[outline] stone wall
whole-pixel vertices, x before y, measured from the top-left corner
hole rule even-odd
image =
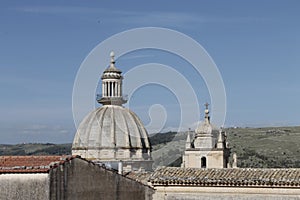
[[[208,187],[186,186],[185,187],[179,186],[166,186],[168,187],[159,186],[155,187],[157,190],[153,196],[153,200],[178,200],[182,199],[187,200],[196,200],[200,199],[203,200],[230,200],[234,199],[245,200],[298,200],[300,197],[300,189],[290,188],[255,188],[247,187],[249,188],[237,187]]]
[[[49,174],[46,173],[42,174],[0,174],[0,199],[3,200],[48,200],[49,198],[49,184],[48,175]]]
[[[121,200],[144,199],[148,200],[152,199],[153,190],[149,187],[137,182],[117,174],[116,172],[105,169],[93,163],[77,158],[76,158],[50,171],[50,182],[51,186],[50,195],[50,199],[88,200],[98,199],[109,200]]]

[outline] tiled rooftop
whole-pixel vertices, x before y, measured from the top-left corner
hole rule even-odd
[[[148,185],[148,180],[151,175],[154,172],[138,172],[132,171],[134,172],[130,172],[126,174],[124,174],[124,176],[131,179],[141,183],[145,185]]]
[[[76,157],[68,156],[0,156],[0,174],[3,173],[47,173],[52,168],[54,168],[65,162],[67,162]]]
[[[158,169],[150,176],[149,181],[154,185],[185,185],[210,186],[229,186],[234,187],[238,186],[255,187],[291,187],[300,188],[300,168],[297,169],[293,168],[278,169],[256,168],[245,168],[223,169],[205,169],[183,168],[164,167]]]

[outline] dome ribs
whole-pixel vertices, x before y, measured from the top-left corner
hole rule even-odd
[[[130,148],[132,147],[131,140],[131,139],[128,126],[126,118],[124,113],[121,113],[121,115],[124,121],[123,120],[125,127],[126,130],[124,130],[125,132],[124,137],[125,135],[125,146],[126,148]]]
[[[107,110],[107,108],[103,109],[99,109],[97,113],[97,114],[100,113],[104,113],[102,114],[103,115],[99,114],[100,116],[97,121],[98,122],[98,126],[100,131],[101,132],[102,130],[104,118],[103,119],[104,114]],[[98,133],[98,141],[96,142],[96,146],[99,147],[101,147],[102,141],[102,139],[101,134]]]
[[[124,159],[131,159],[132,155],[136,160],[150,158],[151,146],[149,141],[147,132],[142,123],[135,113],[126,108],[115,105],[105,105],[90,113],[80,125],[76,134],[75,138],[79,138],[73,144],[74,153],[88,159],[108,159],[113,160],[117,158],[117,154],[121,156],[125,155]],[[125,149],[131,150],[132,154],[128,153]],[[81,139],[80,143],[77,142]]]
[[[114,146],[112,147],[116,147],[116,136],[115,132],[116,126],[115,128],[116,124],[114,113],[114,111],[113,106],[111,110],[110,108],[111,115],[110,113],[111,118],[110,116],[111,124],[110,132],[111,144]]]

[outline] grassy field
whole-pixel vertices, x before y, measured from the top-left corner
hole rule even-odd
[[[238,166],[243,167],[300,167],[300,127],[282,127],[278,128],[271,127],[267,128],[249,128],[227,129],[228,139],[230,143],[232,148],[232,152],[236,152],[238,156]]]
[[[229,128],[226,130],[231,151],[237,153],[239,167],[266,167],[264,168],[300,167],[300,127],[271,127],[267,128]],[[151,135],[150,139],[153,147],[152,155],[154,160],[154,167],[167,165],[176,166],[180,166],[181,158],[185,148],[186,132],[177,133],[172,132]],[[16,145],[0,145],[0,155],[52,155],[71,154],[71,144],[18,144]]]

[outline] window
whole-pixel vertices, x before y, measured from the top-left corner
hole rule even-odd
[[[201,168],[206,168],[207,164],[206,161],[207,163],[206,158],[207,157],[202,157],[201,160]]]

